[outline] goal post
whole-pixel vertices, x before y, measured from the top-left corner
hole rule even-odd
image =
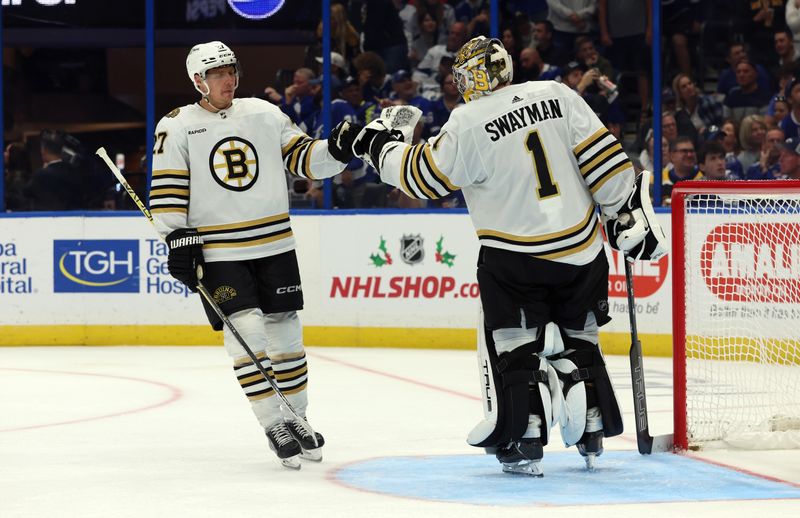
[[[672,192],[673,337],[674,415],[675,446],[679,449],[697,449],[717,446],[754,449],[800,448],[800,181],[692,181],[677,183]]]

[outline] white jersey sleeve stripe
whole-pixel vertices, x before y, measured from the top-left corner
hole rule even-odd
[[[437,199],[441,197],[429,183],[425,178],[422,161],[423,148],[422,144],[414,147],[413,154],[411,160],[411,164],[413,176],[417,188],[423,192],[425,197],[429,199]]]
[[[406,146],[403,152],[401,160],[401,170],[400,174],[401,188],[408,196],[415,198],[419,198],[419,196],[411,189],[407,178],[409,171],[408,165],[410,153],[413,147],[410,146]]]
[[[608,172],[600,176],[594,181],[589,185],[592,194],[595,194],[606,182],[614,177],[620,173],[630,169],[631,170],[634,168],[630,160],[626,160],[615,168]]]
[[[151,214],[178,213],[188,214],[188,208],[186,205],[176,204],[166,204],[156,207],[152,207],[150,210]]]
[[[597,141],[610,134],[606,128],[602,127],[584,141],[574,148],[573,152],[580,161],[580,157],[583,152]]]
[[[159,170],[154,170],[152,174],[152,179],[171,178],[178,178],[189,179],[190,175],[189,170],[167,169],[163,169]]]
[[[450,190],[450,192],[460,189],[460,187],[456,186],[450,180],[437,166],[434,160],[432,155],[430,146],[426,144],[424,148],[424,155],[427,163],[430,169],[439,180],[444,183],[446,187]],[[442,139],[437,140],[437,145],[441,140]]]
[[[455,190],[450,188],[443,179],[441,179],[434,174],[434,169],[432,165],[432,160],[429,160],[429,154],[425,148],[421,156],[422,163],[425,167],[424,171],[428,173],[426,176],[430,181],[429,183],[433,186],[437,193],[440,193],[439,196],[445,196]]]
[[[580,166],[580,173],[586,178],[598,167],[615,155],[624,154],[621,146],[618,142],[614,142],[602,148],[585,162],[582,162]]]

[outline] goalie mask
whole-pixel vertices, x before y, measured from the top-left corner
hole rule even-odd
[[[459,91],[466,102],[473,100],[481,96],[491,94],[493,90],[502,84],[511,82],[513,78],[513,66],[511,58],[500,40],[487,38],[480,36],[469,40],[457,53],[453,67],[453,77]]]
[[[186,64],[187,72],[190,79],[196,90],[205,97],[211,92],[206,82],[206,73],[212,69],[225,66],[234,66],[236,73],[236,83],[234,88],[238,87],[238,78],[240,70],[238,61],[233,51],[226,45],[219,41],[196,44],[190,51],[187,57]],[[205,91],[204,92],[195,81],[195,75],[199,75]]]

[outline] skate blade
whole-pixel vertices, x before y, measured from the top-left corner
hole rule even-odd
[[[539,478],[543,477],[543,469],[540,462],[530,462],[526,463],[511,464],[503,463],[503,472],[511,474],[533,476],[531,477]]]
[[[302,466],[299,459],[301,455],[297,455],[283,459],[279,459],[282,466],[288,469],[295,470],[300,470]]]
[[[321,448],[315,448],[317,449],[307,450],[304,449],[300,455],[300,458],[307,461],[316,462],[322,462],[322,453]]]
[[[592,453],[588,453],[584,458],[587,470],[591,472],[595,471],[595,462],[598,455]]]

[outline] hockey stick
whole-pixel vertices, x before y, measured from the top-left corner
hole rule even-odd
[[[299,415],[279,388],[275,380],[271,377],[243,338],[209,293],[201,281],[202,275],[202,269],[198,267],[198,278],[197,289],[205,300],[234,336],[258,370],[265,378],[281,401],[285,408],[301,425],[312,437],[315,447],[319,447],[316,434],[305,418]],[[122,185],[143,214],[155,228],[155,223],[151,213],[132,188],[124,177],[121,172],[111,160],[105,149],[101,147],[95,152],[107,165],[118,181]]]
[[[632,386],[637,443],[639,453],[643,455],[655,452],[664,452],[672,450],[673,442],[673,434],[651,437],[649,429],[647,406],[641,343],[638,337],[635,302],[634,296],[632,266],[626,257],[624,258],[627,289],[628,306],[631,334],[631,344],[629,355],[631,370]]]

